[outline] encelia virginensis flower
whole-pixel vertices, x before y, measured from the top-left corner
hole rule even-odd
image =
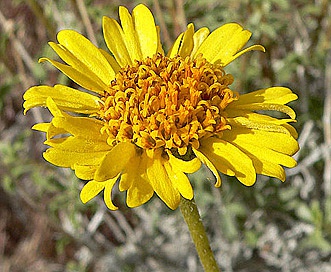
[[[236,178],[246,186],[254,185],[257,173],[285,180],[284,167],[293,167],[297,164],[291,156],[298,150],[297,132],[289,123],[295,121],[295,112],[286,104],[298,98],[289,88],[279,87],[268,88],[240,95],[229,87],[234,81],[233,75],[225,73],[225,66],[244,53],[253,50],[265,51],[261,45],[254,45],[240,51],[249,40],[251,33],[235,23],[226,24],[211,32],[205,27],[195,31],[193,24],[189,24],[186,31],[180,34],[167,54],[163,51],[160,39],[159,30],[149,9],[141,4],[133,9],[132,16],[124,6],[119,8],[121,26],[115,19],[103,17],[103,31],[106,44],[111,54],[93,45],[87,38],[72,30],[61,30],[57,36],[58,44],[53,42],[48,43],[65,63],[58,62],[47,58],[41,58],[40,62],[49,62],[83,88],[77,89],[62,85],[48,86],[35,86],[27,90],[24,96],[25,112],[36,106],[46,106],[53,116],[51,122],[35,124],[33,128],[46,133],[45,144],[50,147],[44,153],[44,158],[52,164],[73,169],[77,177],[87,181],[81,192],[81,199],[85,204],[104,189],[104,200],[109,209],[117,209],[111,199],[112,188],[117,181],[120,191],[127,191],[126,203],[130,207],[136,207],[148,201],[155,193],[172,209],[176,209],[180,201],[180,195],[187,199],[193,199],[193,189],[186,174],[196,172],[203,162],[214,174],[217,187],[222,183],[219,172]],[[271,111],[282,112],[288,118],[276,118],[266,114]]]

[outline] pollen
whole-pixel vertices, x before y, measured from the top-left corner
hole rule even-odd
[[[185,154],[188,147],[198,148],[200,139],[214,135],[231,128],[226,121],[224,110],[230,102],[238,99],[238,95],[231,91],[228,86],[233,83],[233,76],[225,73],[221,66],[210,63],[200,56],[193,60],[189,57],[183,58],[179,56],[171,58],[158,54],[141,61],[135,61],[133,65],[122,67],[101,98],[101,104],[97,116],[105,122],[102,132],[109,135],[108,140],[110,144],[116,142],[131,142],[144,149],[154,149],[160,147],[169,149],[176,148],[181,154]]]

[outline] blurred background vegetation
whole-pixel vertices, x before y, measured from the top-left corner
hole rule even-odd
[[[44,134],[30,130],[33,123],[49,120],[49,113],[41,109],[31,111],[24,117],[22,113],[22,93],[31,86],[41,84],[53,85],[59,82],[74,87],[74,83],[47,64],[37,64],[41,56],[56,57],[46,42],[56,40],[56,33],[63,28],[75,29],[105,49],[102,37],[101,20],[103,15],[118,18],[118,5],[124,5],[131,10],[139,1],[112,0],[0,0],[0,271],[115,271],[202,271],[187,229],[179,211],[170,211],[156,196],[144,206],[134,209],[126,208],[124,193],[117,193],[115,199],[120,210],[111,212],[106,209],[101,196],[85,206],[79,201],[79,191],[84,183],[76,178],[71,170],[54,167],[42,159]],[[225,271],[331,271],[331,36],[331,3],[327,0],[241,0],[187,0],[169,1],[147,0],[142,2],[149,6],[161,28],[164,47],[168,49],[175,37],[192,21],[197,28],[206,26],[213,30],[225,22],[238,22],[254,33],[250,43],[264,44],[267,53],[254,52],[245,55],[227,67],[237,80],[232,88],[242,93],[274,85],[289,86],[300,98],[290,105],[296,109],[298,120],[295,126],[299,132],[300,152],[295,156],[299,166],[287,171],[287,180],[284,184],[277,180],[259,176],[255,186],[247,188],[234,179],[223,177],[222,188],[214,188],[212,183],[201,182],[202,172],[192,177],[197,202],[219,265]]]

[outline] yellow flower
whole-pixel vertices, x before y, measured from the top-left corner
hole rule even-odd
[[[74,89],[63,85],[47,86],[35,86],[26,91],[24,104],[25,112],[36,106],[46,106],[54,116],[50,123],[36,124],[33,128],[46,133],[46,145],[50,146],[43,155],[45,159],[55,165],[73,169],[78,178],[88,181],[82,190],[80,197],[85,204],[103,190],[105,203],[111,209],[118,208],[112,203],[111,192],[114,185],[118,181],[120,191],[127,191],[126,203],[130,207],[136,207],[148,201],[155,193],[172,209],[176,209],[180,201],[180,195],[187,199],[193,199],[193,189],[186,174],[196,172],[203,162],[216,177],[216,186],[220,186],[221,180],[218,172],[235,177],[243,184],[249,186],[255,183],[257,173],[285,180],[284,167],[293,167],[297,164],[291,156],[298,150],[297,133],[289,123],[295,121],[295,112],[285,104],[298,98],[288,88],[274,87],[240,95],[228,87],[234,80],[232,75],[225,73],[224,67],[245,52],[253,50],[265,51],[261,45],[254,45],[240,51],[249,40],[251,33],[235,23],[226,24],[210,33],[206,27],[195,31],[193,24],[189,24],[186,31],[179,35],[169,52],[165,55],[161,46],[159,30],[149,9],[143,5],[137,5],[131,15],[125,7],[119,7],[121,26],[113,18],[103,17],[103,31],[106,44],[112,54],[94,46],[89,40],[73,30],[63,30],[58,33],[58,44],[52,42],[48,43],[66,64],[42,57],[39,62],[48,61],[87,91]],[[265,115],[260,112],[273,111],[285,113],[289,118],[281,119]]]

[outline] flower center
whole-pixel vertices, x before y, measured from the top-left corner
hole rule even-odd
[[[105,122],[103,130],[109,135],[109,143],[116,142],[130,141],[145,149],[157,148],[162,146],[169,149],[174,148],[178,149],[180,154],[185,154],[187,147],[191,145],[195,148],[199,148],[199,139],[210,136],[230,128],[227,124],[223,112],[227,105],[237,98],[228,87],[233,81],[232,75],[226,74],[220,66],[212,65],[200,56],[193,60],[188,56],[184,59],[178,56],[171,58],[159,54],[141,61],[136,61],[133,65],[122,68],[111,83],[110,87],[101,99],[103,102],[97,115]]]

